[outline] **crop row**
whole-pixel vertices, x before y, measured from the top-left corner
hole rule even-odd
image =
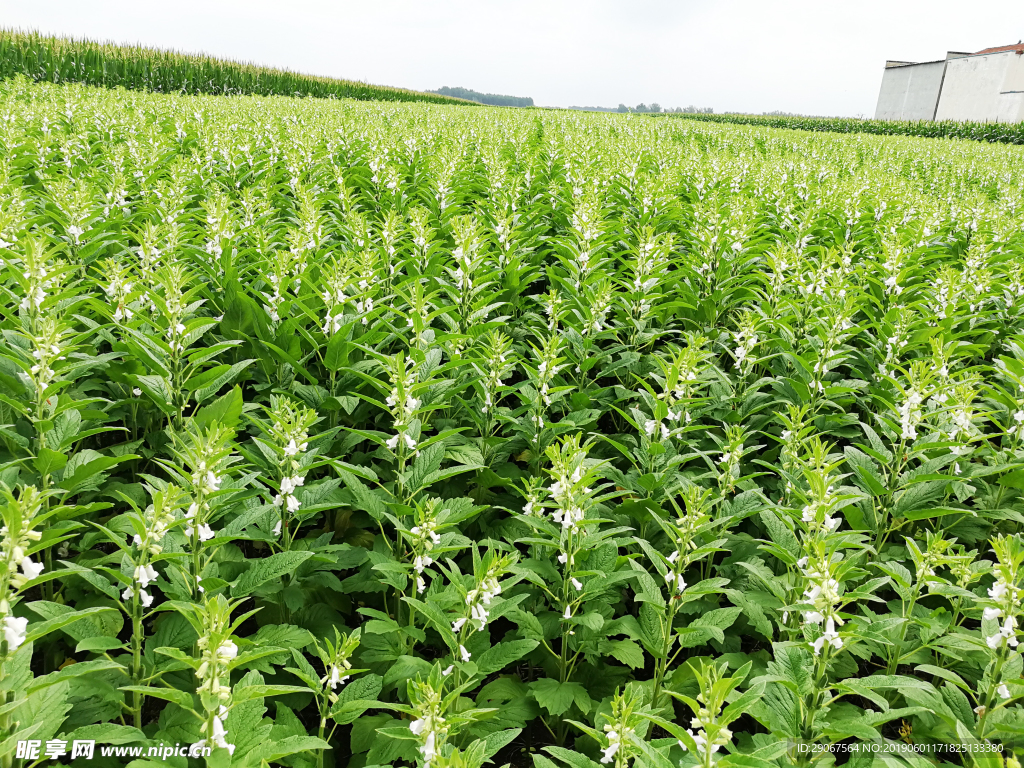
[[[129,46],[5,29],[0,29],[0,78],[24,75],[36,81],[57,83],[74,82],[89,85],[166,93],[235,95],[242,94],[354,99],[393,102],[423,101],[432,103],[473,105],[468,101],[437,94],[305,74],[253,64],[150,48],[143,46]]]
[[[842,133],[860,133],[889,136],[912,136],[932,138],[955,138],[992,143],[1024,144],[1024,123],[1003,123],[943,121],[896,121],[850,118],[765,115],[724,114],[692,114],[672,115],[683,119],[819,132]]]

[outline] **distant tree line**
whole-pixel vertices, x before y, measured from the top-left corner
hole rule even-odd
[[[479,92],[461,87],[445,87],[429,92],[445,96],[465,99],[492,106],[525,107],[534,107],[534,101],[532,97],[520,97]]]
[[[660,113],[697,114],[714,114],[713,108],[708,107],[706,108],[696,107],[692,105],[686,107],[668,108],[663,110],[661,106],[657,103],[653,103],[649,105],[642,103],[631,109],[624,104],[620,103],[616,111],[622,113],[632,112],[641,113]]]

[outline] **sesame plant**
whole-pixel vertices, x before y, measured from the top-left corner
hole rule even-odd
[[[551,111],[465,110],[456,106],[106,90],[13,77],[0,87],[0,766],[38,765],[79,739],[97,743],[96,765],[203,767],[638,768],[1012,766],[1024,748],[1024,681],[1019,641],[1024,602],[1024,156],[1014,146]],[[154,761],[148,747],[197,744],[203,749]]]

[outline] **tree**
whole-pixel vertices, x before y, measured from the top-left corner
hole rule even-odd
[[[504,95],[478,92],[473,90],[460,87],[449,87],[445,86],[432,93],[475,101],[479,103],[496,106],[527,107],[535,106],[532,97],[519,97]]]
[[[648,107],[643,103],[639,103],[636,107],[634,111],[638,113],[644,113],[648,112]]]
[[[626,113],[630,110],[629,109],[625,104],[621,103],[618,106],[617,111],[620,113]]]
[[[655,102],[650,105],[649,110],[652,113],[661,113],[661,105]]]

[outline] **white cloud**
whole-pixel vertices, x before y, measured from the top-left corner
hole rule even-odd
[[[656,101],[666,107],[694,105],[741,111],[781,110],[817,114],[873,114],[885,59],[932,60],[944,57],[946,50],[973,50],[1014,42],[1024,35],[1017,0],[979,0],[970,7],[947,0],[861,0],[856,3],[823,3],[818,0],[694,0],[444,0],[374,0],[331,2],[320,0],[177,0],[173,3],[142,0],[0,0],[0,18],[4,25],[209,53],[320,74],[419,89],[459,85],[483,91],[533,97],[538,105],[614,105]],[[1018,18],[1016,28],[1003,22]]]

